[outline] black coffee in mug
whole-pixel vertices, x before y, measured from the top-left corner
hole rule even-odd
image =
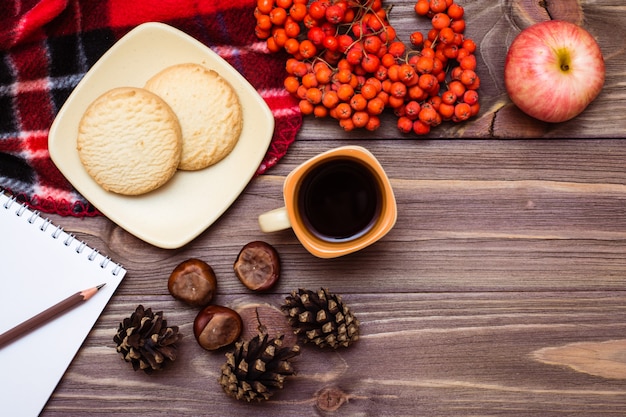
[[[298,195],[298,211],[309,230],[319,238],[328,241],[342,241],[354,239],[366,233],[372,228],[380,214],[382,196],[377,178],[368,167],[353,159],[343,158],[328,160],[316,166],[308,172],[302,182]]]

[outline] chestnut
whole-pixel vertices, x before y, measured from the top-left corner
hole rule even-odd
[[[210,303],[214,296],[216,291],[217,283],[215,274],[212,268],[204,261],[192,258],[178,264],[171,274],[168,280],[168,290],[173,297],[195,307],[201,307]]]
[[[268,289],[275,285],[280,275],[280,261],[279,256],[274,247],[267,243],[262,241],[254,241],[245,245],[241,250],[234,264],[234,270],[236,275],[239,279],[248,289],[256,291],[263,291]]]
[[[227,346],[235,342],[240,337],[243,327],[243,322],[240,315],[235,311],[227,307],[216,305],[208,305],[198,313],[194,321],[193,331],[198,344],[203,348],[210,351],[216,350],[222,347]]]

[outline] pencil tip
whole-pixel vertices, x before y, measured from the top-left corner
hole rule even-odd
[[[105,286],[106,283],[104,283],[99,285],[95,288],[98,290]]]

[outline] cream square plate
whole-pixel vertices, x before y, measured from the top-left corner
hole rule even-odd
[[[155,246],[170,249],[181,247],[195,238],[217,220],[236,199],[254,175],[266,152],[274,132],[274,118],[266,103],[244,77],[217,54],[195,39],[177,29],[161,23],[146,23],[132,30],[107,51],[78,84],[57,115],[49,131],[49,150],[52,161],[76,189],[106,216],[130,233]],[[152,192],[138,196],[125,196],[105,191],[87,173],[80,161],[76,147],[77,132],[80,119],[90,103],[103,93],[114,87],[125,86],[142,87],[150,77],[168,66],[193,61],[216,71],[229,82],[238,93],[243,112],[243,128],[237,145],[227,157],[215,165],[199,171],[178,171],[166,185]]]

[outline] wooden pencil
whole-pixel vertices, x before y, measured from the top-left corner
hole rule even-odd
[[[78,292],[27,320],[0,335],[0,349],[10,343],[14,341],[72,308],[79,304],[88,300],[96,294],[105,284],[104,284]]]

